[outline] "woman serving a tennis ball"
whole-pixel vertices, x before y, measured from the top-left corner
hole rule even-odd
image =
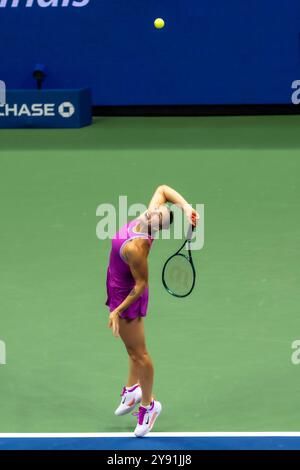
[[[122,227],[113,237],[107,273],[107,299],[106,304],[110,309],[109,324],[115,338],[120,336],[125,345],[129,358],[129,373],[127,383],[123,388],[121,395],[121,403],[114,413],[119,416],[129,413],[135,408],[136,404],[141,402],[138,414],[138,421],[134,432],[137,437],[141,437],[147,434],[152,428],[162,409],[161,403],[153,399],[152,393],[154,372],[152,361],[146,348],[143,317],[147,315],[148,295],[148,265],[147,260],[155,234],[159,230],[168,228],[173,219],[173,214],[165,204],[169,202],[180,207],[186,215],[189,221],[195,226],[199,215],[178,192],[166,185],[161,185],[156,190],[147,209],[141,216]]]

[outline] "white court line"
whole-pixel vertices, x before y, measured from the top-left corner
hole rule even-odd
[[[147,437],[177,437],[175,438],[184,437],[200,437],[204,438],[225,437],[300,437],[300,432],[153,432]],[[133,433],[119,432],[121,433],[0,433],[0,439],[3,438],[121,438],[135,437]]]

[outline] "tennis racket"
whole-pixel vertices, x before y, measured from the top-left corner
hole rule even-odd
[[[187,237],[180,249],[165,262],[162,273],[162,282],[166,290],[173,296],[182,298],[188,296],[194,289],[196,278],[196,273],[193,262],[192,257],[190,244],[194,228],[194,226],[190,225],[187,235]],[[188,249],[185,248],[187,244]]]

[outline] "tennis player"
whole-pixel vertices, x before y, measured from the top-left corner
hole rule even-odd
[[[161,185],[156,190],[147,209],[141,216],[122,227],[113,237],[107,274],[107,299],[106,304],[110,309],[109,324],[115,338],[120,336],[126,348],[129,358],[129,373],[127,382],[121,393],[121,402],[114,415],[120,416],[131,412],[139,402],[138,421],[134,432],[137,437],[141,437],[147,434],[152,428],[162,409],[161,403],[152,397],[154,371],[152,361],[147,350],[145,340],[144,323],[143,318],[147,315],[148,295],[148,264],[147,260],[155,234],[159,230],[168,228],[173,219],[173,215],[166,204],[168,202],[179,206],[184,212],[191,223],[195,225],[199,215],[178,192],[166,185]]]

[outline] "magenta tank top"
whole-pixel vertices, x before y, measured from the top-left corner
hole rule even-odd
[[[108,277],[109,287],[113,288],[130,290],[135,286],[135,281],[131,273],[129,266],[123,258],[121,253],[125,245],[131,240],[138,238],[148,239],[151,247],[153,240],[153,238],[147,234],[142,232],[135,232],[134,228],[139,222],[135,219],[122,227],[115,235],[112,240],[112,246],[110,254],[108,270]]]

